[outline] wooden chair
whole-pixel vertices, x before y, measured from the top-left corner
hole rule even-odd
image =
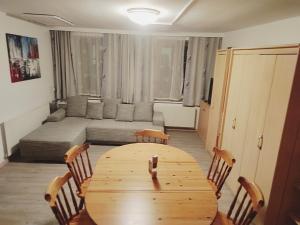
[[[218,199],[221,197],[221,190],[224,184],[232,169],[233,165],[235,162],[235,160],[229,152],[225,150],[221,150],[215,147],[213,150],[214,152],[214,156],[208,173],[207,178],[214,190]]]
[[[165,144],[167,145],[169,137],[169,135],[168,135],[163,132],[159,130],[158,130],[144,129],[146,130],[137,131],[135,134],[137,143],[138,142],[148,142]]]
[[[259,211],[264,205],[264,199],[262,194],[260,190],[257,185],[243,177],[238,177],[238,181],[240,184],[236,194],[228,212],[226,216],[223,212],[218,212],[216,217],[212,225],[250,225],[253,220]]]
[[[45,195],[45,200],[47,201],[60,225],[93,225],[95,224],[90,218],[85,210],[80,209],[79,204],[78,198],[74,193],[73,186],[75,187],[74,180],[72,183],[72,176],[70,172],[67,172],[64,176],[60,177],[56,177],[49,185],[48,189]]]
[[[82,145],[77,145],[73,147],[65,154],[64,158],[69,170],[74,178],[76,186],[77,186],[77,194],[80,198],[84,199],[85,194],[91,180],[92,174],[93,176],[93,171],[91,165],[88,152],[89,146],[89,144],[84,144]],[[83,202],[81,202],[81,206],[83,206]]]

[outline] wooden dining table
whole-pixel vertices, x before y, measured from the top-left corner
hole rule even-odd
[[[208,225],[212,223],[217,213],[217,200],[215,194],[195,159],[189,154],[177,148],[167,145],[148,143],[137,143],[122,146],[111,149],[100,157],[97,162],[92,179],[85,195],[85,203],[88,214],[96,224],[101,225],[192,225]],[[148,170],[148,161],[154,155],[158,155],[157,178],[153,180]]]

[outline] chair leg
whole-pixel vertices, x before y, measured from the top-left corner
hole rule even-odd
[[[84,205],[84,198],[81,198],[80,201],[79,206],[79,210],[83,209]]]

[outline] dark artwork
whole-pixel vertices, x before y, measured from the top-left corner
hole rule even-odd
[[[8,53],[9,57],[10,73],[12,83],[27,80],[33,79],[41,77],[39,61],[38,43],[36,38],[27,37],[11,34],[6,34]]]

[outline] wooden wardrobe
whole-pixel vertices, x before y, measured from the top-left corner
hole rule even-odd
[[[207,127],[207,135],[206,139],[205,144],[207,150],[212,151],[215,146],[220,147],[220,140],[221,140],[224,116],[226,94],[228,87],[228,73],[231,57],[231,50],[218,50],[216,56],[215,66],[214,71],[214,81],[213,88],[212,97],[209,114],[208,118],[209,120]]]
[[[264,219],[270,196],[275,169],[288,107],[299,51],[299,46],[287,46],[267,48],[243,49],[235,49],[218,51],[215,70],[215,77],[211,110],[209,116],[208,133],[206,143],[207,150],[211,150],[214,144],[222,148],[230,151],[236,159],[236,163],[227,181],[227,183],[232,190],[236,192],[237,184],[237,180],[239,176],[244,176],[258,184],[264,194],[266,205],[263,211],[256,219],[255,224],[264,224]]]

